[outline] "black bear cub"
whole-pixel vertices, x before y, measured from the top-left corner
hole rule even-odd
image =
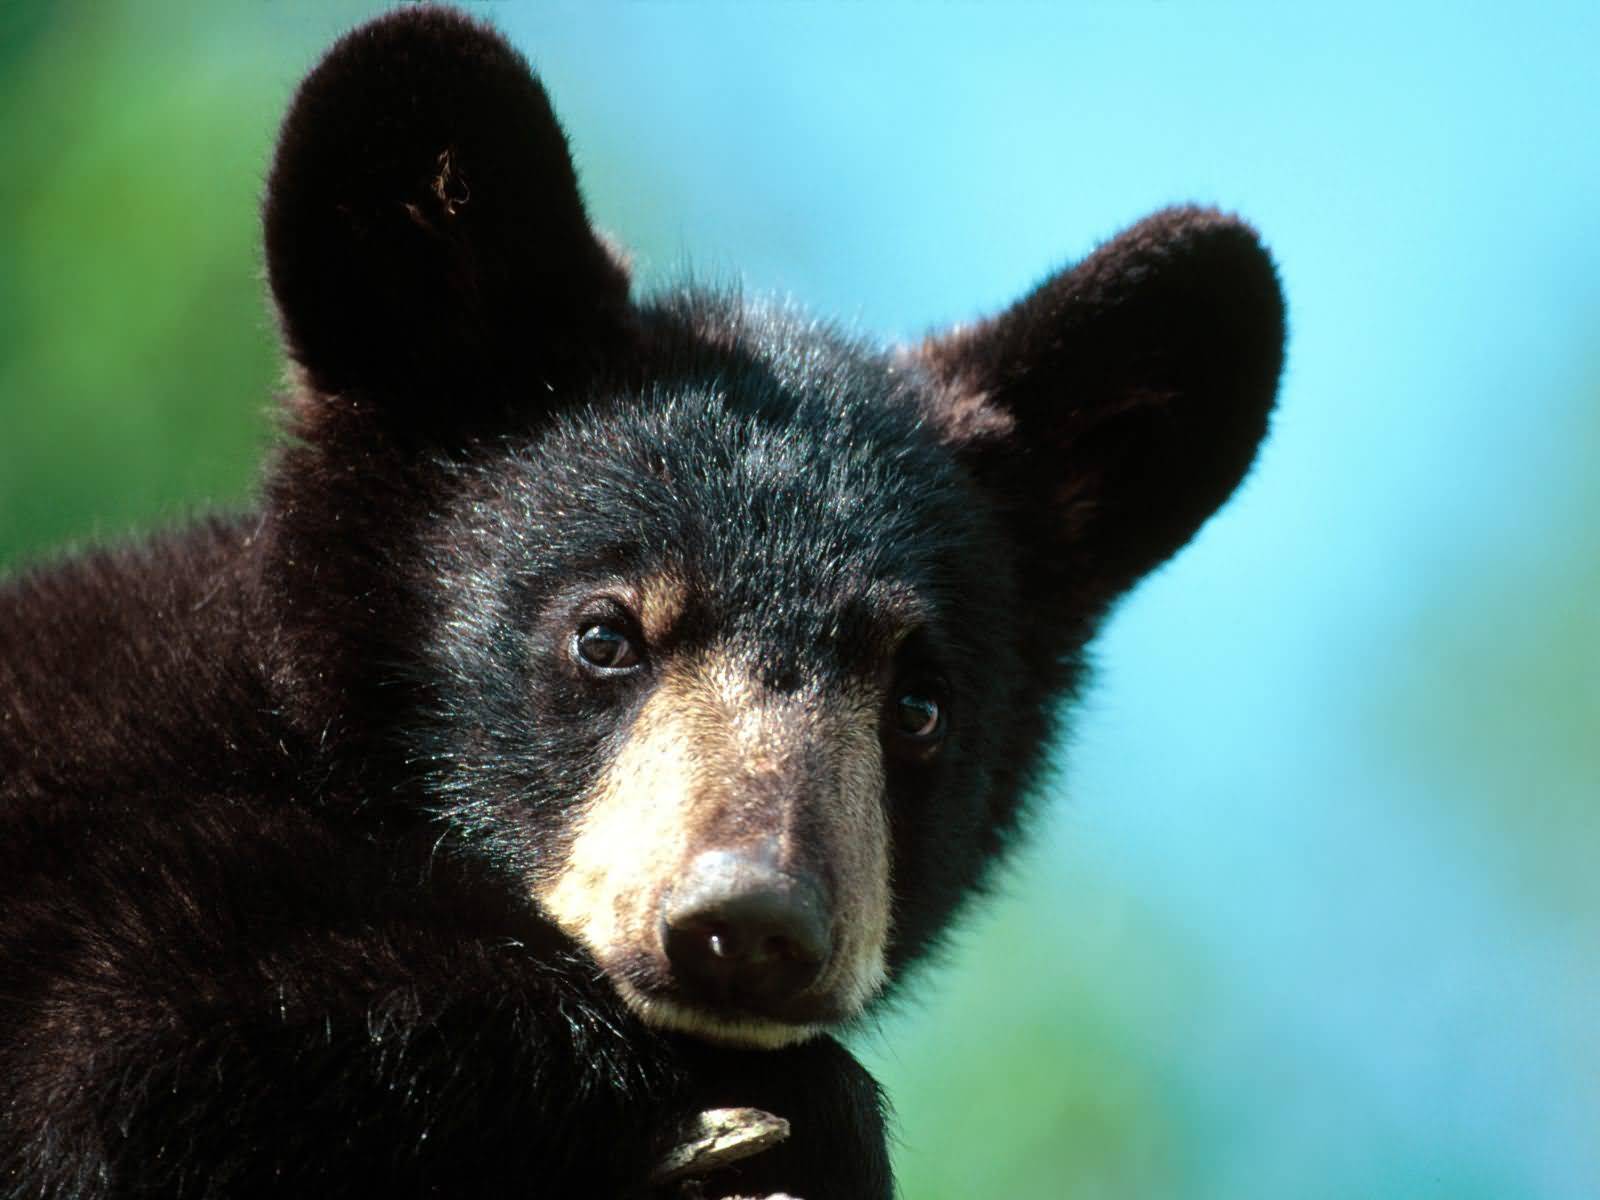
[[[1118,595],[1186,542],[1244,476],[1266,427],[1281,364],[1284,314],[1273,267],[1247,226],[1209,209],[1169,209],[1138,224],[991,319],[886,352],[794,312],[696,288],[636,299],[625,266],[589,226],[561,129],[527,64],[495,32],[450,11],[407,7],[345,36],[302,84],[283,127],[265,196],[265,258],[294,378],[256,509],[24,573],[0,589],[0,1191],[9,1197],[704,1196],[888,1197],[891,1190],[878,1088],[830,1035],[867,1012],[930,947],[1006,851],[1086,641]],[[683,1181],[658,1168],[695,1114],[738,1105],[788,1120],[787,1141]]]

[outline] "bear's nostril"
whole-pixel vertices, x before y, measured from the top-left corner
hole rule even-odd
[[[707,933],[707,940],[709,948],[714,957],[723,959],[736,957],[737,949],[732,933],[723,926],[715,926]]]
[[[830,953],[829,919],[820,888],[811,878],[780,872],[759,857],[728,851],[710,851],[695,858],[684,878],[662,904],[662,944],[677,983],[689,994],[703,1001],[771,1011],[804,990],[819,974]]]

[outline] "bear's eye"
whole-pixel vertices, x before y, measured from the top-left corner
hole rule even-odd
[[[629,636],[610,624],[595,621],[582,629],[574,637],[573,652],[584,666],[603,672],[623,672],[630,671],[641,665],[642,658],[638,649]]]
[[[895,731],[901,736],[920,743],[932,742],[943,734],[945,721],[943,709],[936,697],[921,689],[903,690],[895,699],[892,710],[892,718]]]

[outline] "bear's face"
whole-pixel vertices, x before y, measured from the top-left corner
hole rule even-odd
[[[421,10],[364,28],[339,43],[303,86],[285,126],[268,190],[268,270],[300,381],[289,411],[293,441],[270,480],[266,535],[299,677],[310,720],[371,725],[369,778],[428,812],[449,852],[486,865],[495,888],[572,937],[647,1023],[736,1044],[779,1046],[851,1018],[933,942],[1002,854],[1086,641],[1113,598],[1184,542],[1239,481],[1263,433],[1280,363],[1283,315],[1271,266],[1247,228],[1207,210],[1173,210],[1146,221],[991,320],[885,356],[797,314],[694,289],[635,305],[623,269],[589,229],[560,131],[524,62],[492,33],[450,12]]]
[[[920,427],[919,396],[897,382],[889,364],[835,339],[813,340],[794,316],[724,312],[765,370],[674,372],[665,364],[647,392],[624,390],[556,414],[546,428],[467,473],[435,532],[431,587],[442,602],[425,642],[436,704],[419,730],[448,817],[521,880],[543,910],[583,943],[635,1008],[659,1024],[767,1045],[856,1014],[902,957],[898,927],[935,927],[982,870],[990,727],[1012,719],[1005,682],[1020,676],[1009,552],[947,451]],[[717,897],[748,886],[779,909],[739,924]],[[918,891],[900,888],[895,864],[916,847]],[[682,321],[669,311],[651,315],[662,337]]]

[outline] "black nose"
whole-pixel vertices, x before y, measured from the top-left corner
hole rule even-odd
[[[830,953],[829,915],[820,885],[809,876],[780,871],[758,853],[717,850],[700,854],[664,901],[661,909],[663,946],[678,984],[694,998],[777,1015],[783,1003],[803,991],[819,974]]]

